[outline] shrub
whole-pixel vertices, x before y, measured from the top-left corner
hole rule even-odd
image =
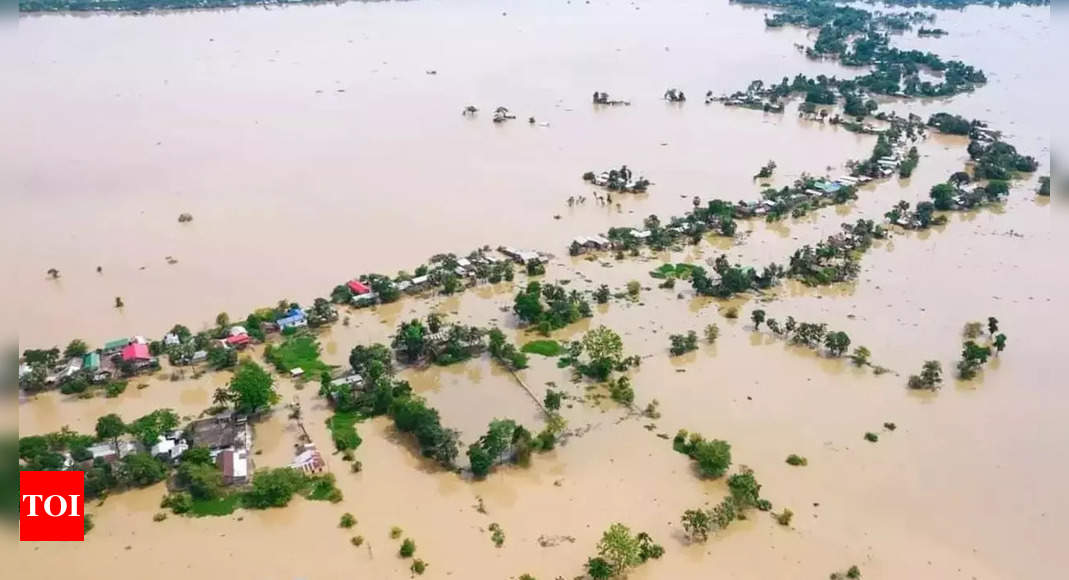
[[[499,548],[502,546],[505,540],[505,535],[502,529],[499,524],[495,523],[491,523],[489,527],[491,534],[491,539],[495,546]]]
[[[714,323],[706,326],[704,330],[705,339],[709,344],[715,343],[719,335],[719,327]]]
[[[411,565],[410,569],[414,574],[421,575],[423,574],[428,566],[423,560],[419,559],[415,559]]]
[[[163,521],[167,518],[167,514],[163,512],[157,512],[153,517],[153,521],[155,522],[159,522]]]
[[[174,514],[183,514],[188,512],[192,509],[193,503],[192,496],[187,492],[176,492],[165,497],[161,503],[161,507],[170,508]]]
[[[895,423],[891,422],[884,422],[883,425],[884,428],[890,431],[894,431],[897,427]]]
[[[415,542],[409,538],[405,538],[403,541],[399,551],[399,553],[402,558],[406,558],[411,557],[414,553],[416,549]]]
[[[356,524],[356,520],[354,516],[350,513],[344,513],[340,519],[339,526],[346,529],[352,528]]]
[[[870,432],[866,432],[864,436],[864,439],[870,442],[877,442],[879,438],[877,434]]]
[[[362,545],[364,541],[364,537],[359,535],[351,538],[351,544],[357,547],[361,546]]]
[[[789,526],[794,514],[790,509],[784,508],[782,512],[776,515],[776,519],[779,524],[785,526]]]
[[[790,454],[786,459],[786,463],[793,466],[806,466],[808,462],[805,457],[794,454]]]
[[[737,306],[732,306],[727,308],[724,312],[724,316],[729,319],[737,319],[739,315],[739,311]]]
[[[634,298],[638,296],[641,290],[641,286],[639,282],[635,280],[627,282],[627,291],[628,295]]]
[[[396,526],[392,526],[389,535],[390,539],[396,539],[400,537],[402,533],[402,529]]]

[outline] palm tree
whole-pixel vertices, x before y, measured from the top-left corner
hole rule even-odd
[[[228,389],[221,388],[217,388],[213,394],[213,404],[218,405],[225,406],[230,402],[231,398],[231,394]]]

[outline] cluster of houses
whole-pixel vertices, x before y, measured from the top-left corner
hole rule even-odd
[[[600,173],[588,172],[582,176],[584,180],[613,191],[632,192],[642,193],[646,191],[651,182],[647,179],[641,176],[637,179],[633,179],[633,172],[625,165],[618,169],[611,169]]]
[[[142,335],[131,338],[118,339],[107,342],[102,348],[91,351],[81,356],[70,357],[49,368],[44,381],[46,385],[59,385],[79,377],[84,377],[92,383],[102,383],[118,376],[131,376],[147,370],[156,370],[159,366],[158,358],[151,354],[148,341]],[[32,366],[24,362],[19,366],[19,380],[27,378],[32,371]]]

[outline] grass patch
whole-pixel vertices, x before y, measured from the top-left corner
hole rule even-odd
[[[682,263],[676,264],[664,264],[649,273],[652,278],[662,279],[671,278],[688,279],[691,275],[694,266],[690,264]]]
[[[232,514],[240,505],[240,493],[231,493],[221,497],[209,500],[199,499],[193,499],[189,514],[196,517],[213,516],[223,516]]]
[[[323,371],[329,371],[329,366],[320,359],[320,347],[318,341],[312,336],[305,334],[301,334],[287,337],[280,345],[268,345],[264,354],[266,359],[270,362],[282,373],[287,373],[296,368],[302,369],[306,376],[319,377]]]
[[[564,352],[564,348],[556,340],[536,340],[524,344],[521,349],[523,353],[531,353],[549,357],[555,357]]]
[[[356,412],[337,412],[327,419],[327,426],[330,431],[337,450],[343,451],[356,449],[363,442],[355,428],[355,423],[360,419],[360,414]]]

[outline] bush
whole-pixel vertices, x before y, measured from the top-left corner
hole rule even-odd
[[[724,316],[729,319],[737,319],[739,315],[738,307],[732,306],[727,308],[724,312]]]
[[[163,512],[157,512],[153,517],[153,521],[155,522],[159,522],[163,521],[167,518],[167,514]]]
[[[390,539],[396,539],[400,537],[402,533],[402,529],[396,526],[392,526],[389,535]]]
[[[399,551],[400,556],[404,558],[411,557],[414,553],[416,549],[415,542],[409,538],[405,538],[403,541]]]
[[[359,535],[351,538],[351,544],[357,547],[361,546],[364,542],[364,537]]]
[[[346,529],[352,528],[356,523],[356,518],[350,513],[344,513],[340,519],[339,526]]]
[[[424,561],[420,559],[415,559],[411,565],[410,569],[413,573],[418,575],[422,575],[426,569],[428,565]]]
[[[641,290],[641,286],[639,282],[635,280],[627,282],[627,291],[628,295],[634,298],[638,296]]]
[[[347,451],[356,449],[363,442],[355,428],[355,424],[359,418],[359,414],[355,412],[337,412],[327,420],[327,425],[330,431],[337,450],[342,451]]]
[[[704,330],[705,339],[709,344],[715,343],[719,335],[719,327],[714,323],[706,326]]]
[[[495,522],[490,524],[489,529],[491,533],[491,539],[495,546],[499,548],[504,544],[505,539],[505,535],[500,525]]]
[[[793,466],[806,466],[808,462],[806,458],[795,454],[791,454],[786,458],[786,463]]]
[[[883,425],[884,428],[890,431],[894,431],[897,427],[895,423],[891,422],[884,422]]]
[[[789,526],[794,514],[790,509],[784,508],[782,512],[776,515],[776,519],[779,524],[783,526]]]
[[[192,496],[186,492],[177,492],[164,497],[160,507],[170,508],[174,514],[183,514],[188,512],[192,509],[193,503]]]
[[[864,439],[870,442],[877,442],[879,438],[877,434],[870,432],[866,432],[864,436]]]

